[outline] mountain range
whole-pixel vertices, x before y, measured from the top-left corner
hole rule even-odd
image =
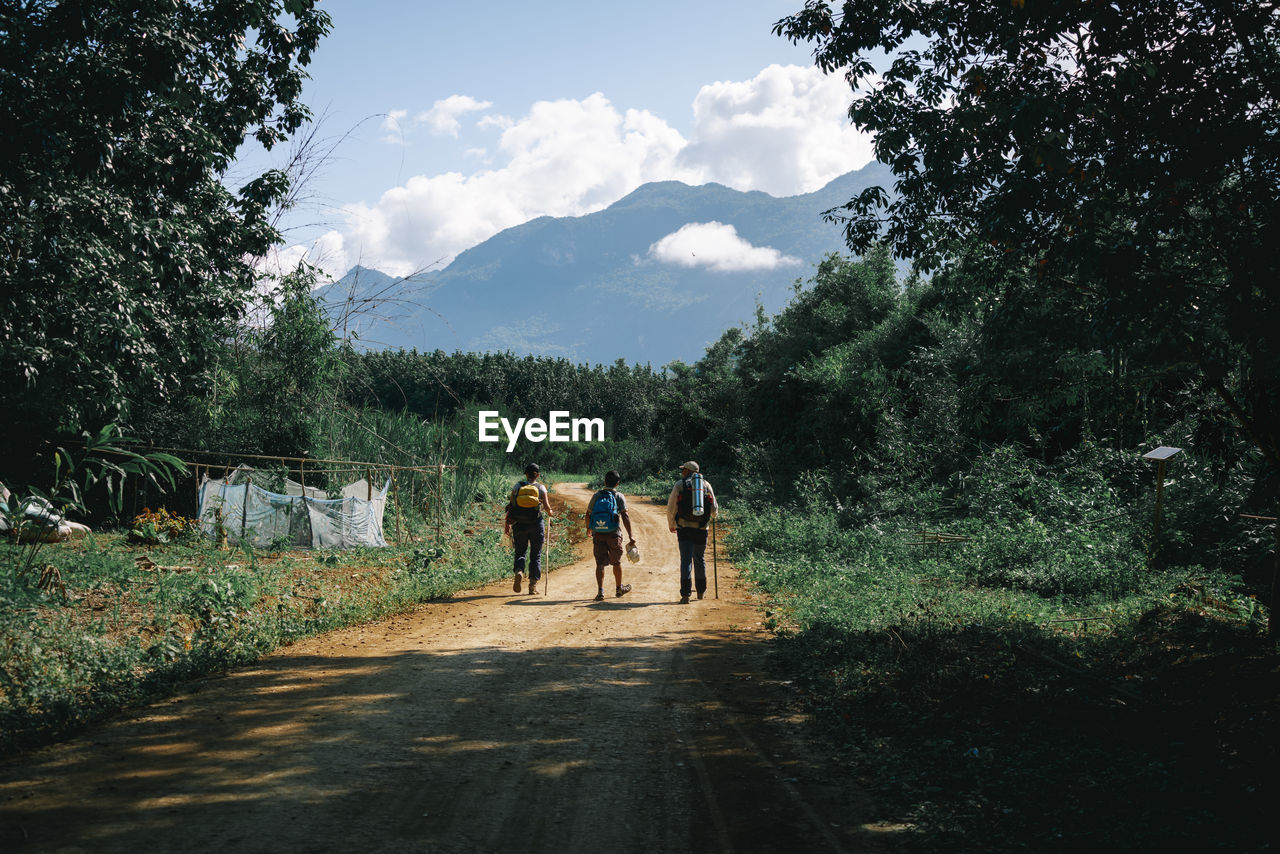
[[[657,367],[676,359],[693,362],[729,327],[753,321],[757,305],[772,313],[785,304],[797,279],[807,279],[824,254],[845,250],[841,226],[823,221],[821,212],[837,207],[868,186],[893,187],[889,169],[874,161],[862,169],[836,178],[816,192],[781,198],[758,191],[742,192],[717,184],[691,186],[675,181],[647,183],[603,210],[577,217],[541,217],[505,230],[458,255],[447,267],[401,280],[359,265],[315,295],[361,347],[483,352],[496,351],[563,357],[584,363],[649,363]],[[696,252],[705,243],[702,261]]]

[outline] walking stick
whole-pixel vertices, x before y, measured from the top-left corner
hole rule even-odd
[[[713,564],[713,569],[715,585],[715,598],[718,599],[718,562],[717,555],[716,532],[715,519],[713,516],[712,521]]]
[[[544,539],[544,558],[543,563],[544,567],[543,580],[543,595],[546,596],[548,592],[550,571],[549,555],[552,526],[551,518],[548,514],[546,536]]]

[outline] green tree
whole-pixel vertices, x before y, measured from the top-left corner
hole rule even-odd
[[[1236,0],[1136,0],[1126,3],[1026,0],[998,3],[957,0],[831,2],[809,0],[802,11],[777,23],[774,31],[794,41],[814,42],[817,65],[828,72],[844,69],[856,94],[849,112],[856,126],[875,134],[875,153],[898,177],[893,191],[874,187],[829,215],[843,221],[854,250],[887,239],[898,253],[935,267],[964,240],[980,239],[998,253],[1036,266],[1043,287],[1077,293],[1076,305],[1107,337],[1156,337],[1190,363],[1273,466],[1280,466],[1280,357],[1277,238],[1280,189],[1280,103],[1280,44],[1276,36],[1277,5]],[[893,61],[879,76],[871,61],[883,50]]]
[[[209,355],[236,324],[255,280],[250,261],[278,239],[267,214],[288,189],[284,174],[271,170],[232,193],[222,181],[247,133],[269,148],[302,125],[309,113],[298,99],[311,53],[331,24],[314,0],[173,0],[70,2],[0,0],[0,172],[0,399],[6,422],[0,428],[10,453],[49,432],[67,432],[115,421],[128,425],[138,402],[176,397],[205,372]]]
[[[338,384],[342,356],[328,318],[311,293],[320,271],[305,264],[279,279],[268,297],[262,326],[243,325],[234,340],[228,341],[219,354],[211,394],[191,399],[190,410],[181,414],[187,432],[183,443],[200,448],[289,456],[318,456],[326,419],[341,418]],[[334,430],[348,429],[347,422],[329,425]]]

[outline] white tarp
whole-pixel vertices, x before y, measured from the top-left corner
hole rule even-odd
[[[285,483],[285,493],[291,496],[301,496],[305,494],[307,497],[324,500],[328,498],[326,491],[317,487],[307,486],[305,487],[299,482],[286,478]]]
[[[87,526],[68,520],[53,507],[48,500],[38,496],[31,496],[23,502],[19,500],[0,482],[0,533],[8,534],[10,530],[9,518],[13,517],[15,525],[20,526],[20,542],[59,542],[84,536],[91,531]]]
[[[363,479],[344,488],[342,499],[327,499],[323,490],[307,487],[303,496],[301,484],[296,484],[297,494],[273,493],[252,484],[228,482],[245,479],[242,471],[238,471],[225,480],[205,478],[199,488],[199,514],[201,529],[207,536],[216,536],[218,510],[229,542],[244,541],[256,547],[265,547],[285,541],[297,548],[338,548],[360,546],[386,547],[382,522],[390,478],[381,489],[372,489]]]

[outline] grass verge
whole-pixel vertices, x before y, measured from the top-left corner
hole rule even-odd
[[[0,574],[0,754],[9,754],[63,738],[85,725],[172,690],[184,680],[248,663],[285,644],[341,627],[377,620],[511,574],[511,551],[501,532],[501,502],[477,502],[461,517],[444,522],[439,539],[429,523],[410,527],[404,544],[387,548],[313,551],[222,550],[196,538],[148,548],[132,544],[121,534],[104,534],[74,543],[47,546],[42,552],[44,586],[10,572]],[[550,558],[552,568],[572,560],[574,538],[566,514],[557,520]],[[0,543],[0,570],[13,565],[18,546]]]
[[[1140,552],[1120,530],[1098,531],[1078,539],[1023,524],[967,529],[962,519],[952,527],[970,540],[919,546],[919,529],[908,524],[842,531],[834,514],[812,511],[771,512],[736,520],[729,542],[739,568],[772,598],[765,622],[777,632],[797,701],[848,773],[845,782],[870,792],[876,808],[865,829],[907,851],[1185,850],[1262,851],[1268,847],[1280,657],[1263,633],[1265,614],[1234,580],[1190,566],[1148,574]]]

